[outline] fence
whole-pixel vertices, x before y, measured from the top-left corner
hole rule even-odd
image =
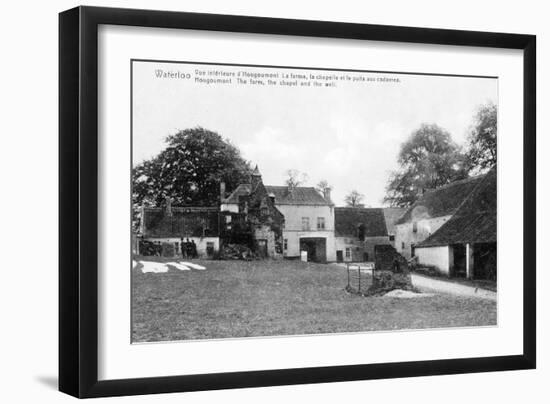
[[[363,291],[367,291],[372,284],[374,275],[375,267],[374,263],[370,262],[350,262],[346,263],[347,271],[347,290],[356,293],[360,293]]]

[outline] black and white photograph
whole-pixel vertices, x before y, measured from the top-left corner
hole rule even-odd
[[[188,61],[135,59],[131,61],[131,256],[131,343],[377,332],[451,328],[498,327],[497,203],[498,77],[440,74],[436,72],[409,72],[338,70],[319,67],[241,65]]]

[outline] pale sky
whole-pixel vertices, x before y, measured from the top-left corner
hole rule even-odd
[[[164,138],[178,130],[200,126],[218,133],[240,149],[244,158],[258,165],[266,185],[284,185],[286,169],[295,169],[307,174],[309,180],[303,185],[314,186],[324,178],[332,185],[332,198],[338,207],[344,205],[344,196],[354,188],[365,195],[365,205],[375,207],[381,206],[390,172],[398,168],[397,157],[400,146],[421,123],[435,123],[449,131],[456,142],[463,145],[477,107],[489,101],[497,103],[497,80],[488,78],[455,77],[381,73],[365,73],[274,68],[215,66],[149,62],[133,62],[133,152],[134,164],[158,154],[165,146]],[[339,80],[319,79],[323,87],[279,85],[284,75],[290,73],[304,75],[336,75]],[[196,70],[235,73],[230,84],[208,84],[195,81]],[[237,74],[244,71],[251,73],[279,73],[274,85],[267,85],[267,78],[262,79],[265,85],[237,84]],[[160,71],[172,73],[172,77],[156,77]],[[400,80],[387,82],[375,81],[382,77]],[[205,75],[201,78],[228,78],[228,76]],[[325,87],[324,83],[333,83],[335,87]]]

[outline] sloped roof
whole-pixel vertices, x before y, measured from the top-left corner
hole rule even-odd
[[[453,216],[448,221],[429,237],[416,247],[426,247],[446,245],[461,243],[485,243],[496,242],[497,234],[497,179],[496,168],[492,168],[478,183],[476,187],[463,202]]]
[[[335,232],[337,237],[356,237],[358,234],[358,228],[360,225],[364,225],[365,237],[387,236],[388,235],[384,213],[382,208],[367,208],[345,207],[335,207]]]
[[[218,210],[216,207],[171,207],[172,215],[167,215],[165,208],[144,208],[142,220],[143,224],[143,236],[160,238],[169,237],[185,237],[218,236],[219,231]]]
[[[401,224],[416,220],[423,218],[440,217],[454,214],[460,205],[480,182],[485,177],[482,175],[454,182],[435,189],[426,191],[405,213],[395,224]]]
[[[233,204],[238,204],[239,202],[239,196],[248,195],[250,194],[251,190],[251,185],[249,184],[240,184],[231,194],[231,195],[226,198],[222,201],[222,203]]]
[[[395,225],[398,220],[402,217],[406,210],[405,208],[383,208],[383,211],[386,223],[386,226],[388,234],[395,234]]]
[[[267,192],[275,195],[275,205],[307,205],[328,206],[332,206],[331,202],[325,200],[321,194],[313,187],[295,187],[291,193],[287,186],[270,186],[266,185],[265,187]]]

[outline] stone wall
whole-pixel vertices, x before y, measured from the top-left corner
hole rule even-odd
[[[259,239],[260,240],[265,240],[267,243],[267,257],[272,258],[278,258],[282,256],[281,251],[281,247],[278,243],[276,235],[269,225],[260,225],[255,227],[254,232],[254,239],[257,243]],[[258,246],[255,247],[258,248]]]

